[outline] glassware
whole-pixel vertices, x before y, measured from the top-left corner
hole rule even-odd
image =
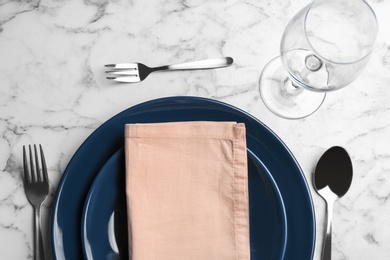
[[[261,75],[259,85],[261,97],[268,108],[276,114],[282,117],[292,119],[303,118],[312,114],[320,107],[324,100],[327,92],[337,90],[346,86],[356,79],[366,64],[372,51],[377,33],[377,22],[375,14],[369,5],[363,0],[315,0],[296,14],[287,26],[282,37],[280,48],[280,55],[269,62],[264,69]]]

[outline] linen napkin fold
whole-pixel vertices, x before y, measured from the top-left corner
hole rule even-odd
[[[216,259],[227,260],[250,260],[247,162],[245,124],[230,122],[173,122],[175,123],[129,124],[125,126],[126,186],[129,232],[129,252],[132,260],[189,260],[193,259],[200,260]]]

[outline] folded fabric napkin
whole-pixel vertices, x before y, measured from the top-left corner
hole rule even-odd
[[[247,160],[245,132],[244,124],[229,122],[176,122],[174,123],[139,124],[129,124],[125,126],[126,187],[129,227],[129,252],[133,260],[180,260],[187,259],[206,260],[210,259],[235,260],[243,260],[250,259]]]

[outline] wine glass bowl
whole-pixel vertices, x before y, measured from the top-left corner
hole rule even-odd
[[[283,34],[280,46],[280,57],[273,60],[264,68],[260,80],[260,93],[265,103],[274,113],[287,118],[303,118],[315,112],[324,101],[325,93],[343,88],[355,80],[365,66],[372,51],[377,33],[377,22],[376,17],[370,6],[363,0],[316,0],[297,13],[287,26]]]

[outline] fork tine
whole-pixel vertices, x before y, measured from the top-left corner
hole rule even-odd
[[[36,181],[38,182],[42,182],[43,180],[40,169],[39,164],[38,154],[36,145],[34,143],[34,150],[35,158],[36,174]]]
[[[106,71],[106,73],[113,75],[124,75],[129,76],[136,75],[137,71],[137,69],[133,68],[135,69],[119,70],[114,70]]]
[[[32,152],[31,145],[29,145],[29,150],[30,164],[31,178],[31,182],[35,183],[37,179],[36,178],[35,168]]]
[[[27,158],[25,146],[23,146],[23,164],[24,172],[23,176],[24,182],[31,182],[31,177],[27,161]]]
[[[122,63],[120,64],[109,64],[105,65],[105,67],[113,69],[136,69],[138,68],[138,64],[136,63]]]
[[[46,164],[43,150],[41,145],[39,144],[41,158],[42,172],[43,177],[43,181],[48,183],[48,177]]]
[[[140,78],[138,76],[134,75],[132,76],[127,76],[111,77],[106,77],[107,79],[112,80],[119,82],[132,83],[140,82]]]

